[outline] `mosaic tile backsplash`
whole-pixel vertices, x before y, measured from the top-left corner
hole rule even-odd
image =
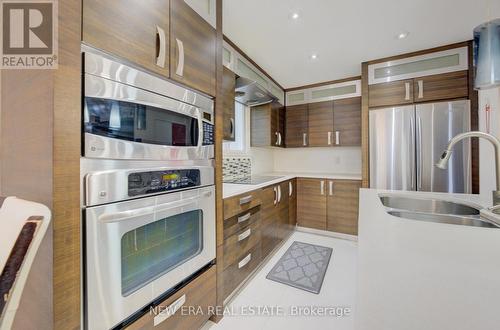
[[[223,181],[239,179],[251,176],[251,157],[224,157],[223,160]]]

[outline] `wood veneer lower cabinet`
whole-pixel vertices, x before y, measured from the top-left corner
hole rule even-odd
[[[325,193],[326,181],[325,179],[306,178],[297,178],[297,223],[299,226],[317,229],[326,230],[326,214],[327,210]]]
[[[342,233],[353,235],[358,235],[358,221],[359,199],[359,190],[361,187],[361,181],[347,180],[330,180],[328,183],[327,212],[327,230]]]
[[[278,243],[277,234],[278,230],[279,216],[279,210],[277,206],[277,192],[275,186],[270,186],[262,189],[261,195],[262,197],[262,254],[265,258],[273,249]]]
[[[297,181],[298,180],[295,179],[288,181],[289,187],[289,219],[288,224],[290,232],[291,231],[293,231],[297,223]]]
[[[171,296],[159,304],[158,313],[167,308],[179,299],[185,296],[185,302],[183,306],[172,315],[160,323],[155,326],[154,321],[155,313],[149,312],[138,320],[126,328],[129,330],[146,330],[151,329],[160,330],[164,329],[173,330],[198,329],[211,317],[209,307],[212,306],[211,310],[215,309],[212,307],[216,305],[216,266],[213,266]],[[198,312],[186,313],[191,309]]]
[[[299,178],[297,181],[297,222],[299,226],[317,229],[326,230],[353,235],[357,235],[358,208],[359,198],[359,190],[361,187],[361,181],[357,180],[338,180]]]

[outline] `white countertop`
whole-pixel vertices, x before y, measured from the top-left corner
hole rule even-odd
[[[439,198],[488,207],[490,202],[476,195],[411,192],[392,192],[364,189],[360,190],[360,203],[358,249],[358,275],[355,314],[356,330],[379,330],[394,329],[417,330],[467,330],[471,329],[494,330],[499,329],[500,319],[499,307],[500,303],[500,229],[435,223],[398,218],[387,214],[379,198],[379,193],[391,193],[424,198]]]
[[[305,178],[316,178],[344,180],[361,180],[361,174],[323,173],[300,173],[278,172],[268,173],[258,174],[258,176],[280,176],[280,178],[272,180],[259,184],[255,185],[245,184],[235,184],[223,183],[223,199],[246,193],[247,192],[263,188],[272,185],[285,181],[300,177]]]

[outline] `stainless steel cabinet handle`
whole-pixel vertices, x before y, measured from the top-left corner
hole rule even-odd
[[[251,214],[250,212],[242,216],[238,217],[238,223],[241,223],[246,221],[250,219],[251,218]]]
[[[277,132],[275,132],[276,140],[275,145],[279,145],[279,133]]]
[[[282,143],[282,137],[281,133],[278,133],[279,139],[279,144],[281,147]]]
[[[235,127],[234,118],[230,118],[230,137],[233,138],[235,137]]]
[[[320,191],[321,195],[324,195],[324,188],[325,182],[322,180],[320,183]]]
[[[185,57],[183,43],[181,40],[176,38],[176,40],[178,48],[178,63],[176,71],[176,75],[181,76],[183,76],[184,63]]]
[[[275,187],[273,188],[274,194],[274,199],[273,204],[276,205],[277,205],[278,201],[278,195],[277,188]]]
[[[253,197],[251,196],[253,195],[249,195],[249,196],[242,197],[239,202],[240,206],[241,205],[247,204],[251,202]]]
[[[328,132],[328,145],[331,145],[332,143],[332,132]]]
[[[340,132],[338,131],[335,132],[336,138],[336,143],[334,144],[339,145],[340,143]]]
[[[419,99],[423,98],[423,80],[419,80],[418,83],[418,97]]]
[[[333,196],[333,181],[329,181],[329,196]]]
[[[243,259],[238,263],[238,268],[241,268],[248,264],[251,260],[252,256],[251,253],[249,254]]]
[[[307,137],[307,133],[303,133],[303,146],[307,146],[307,139],[306,141]]]
[[[411,83],[407,82],[405,84],[405,100],[410,100],[410,84]]]
[[[281,186],[279,186],[277,187],[278,195],[278,203],[282,202],[281,201],[281,195],[282,197],[281,190]]]
[[[293,194],[293,186],[292,182],[289,182],[289,196],[292,196]]]
[[[246,231],[238,235],[238,242],[243,240],[247,238],[251,235],[251,228],[248,228]]]
[[[153,324],[155,327],[172,316],[185,304],[186,300],[186,295],[184,294],[170,305],[163,310],[156,316],[155,316],[153,320]]]
[[[158,46],[158,50],[156,60],[156,65],[161,67],[163,68],[165,67],[166,53],[166,41],[165,32],[161,27],[157,26],[156,25],[156,29],[157,37],[159,41]]]

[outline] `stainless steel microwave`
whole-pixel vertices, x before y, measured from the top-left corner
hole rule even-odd
[[[212,159],[214,155],[214,103],[212,99],[202,94],[184,88],[158,76],[142,71],[94,50],[84,48],[84,60],[83,135],[83,156],[89,158],[140,160],[189,160]]]

